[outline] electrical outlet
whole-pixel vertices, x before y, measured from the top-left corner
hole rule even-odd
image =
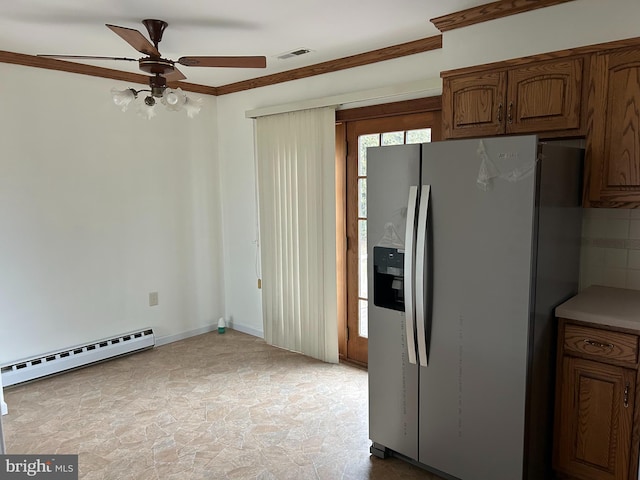
[[[159,302],[158,297],[158,292],[150,292],[149,295],[149,306],[157,306]]]

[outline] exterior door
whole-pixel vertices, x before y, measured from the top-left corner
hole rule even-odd
[[[368,324],[367,239],[367,156],[367,148],[372,146],[423,143],[440,139],[440,112],[436,111],[346,122],[347,154],[346,176],[347,192],[346,211],[347,235],[347,333],[346,352],[342,354],[344,359],[363,365],[368,365]]]

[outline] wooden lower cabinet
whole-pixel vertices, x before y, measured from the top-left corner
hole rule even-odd
[[[633,442],[634,436],[635,401],[637,378],[637,336],[598,328],[578,326],[562,321],[561,325],[556,398],[553,466],[559,478],[582,480],[629,480],[637,478],[637,441]],[[621,346],[620,339],[635,340],[635,344]],[[630,352],[635,355],[630,363],[629,358]]]
[[[563,359],[563,381],[559,411],[559,415],[562,420],[558,440],[558,450],[556,460],[556,470],[581,478],[609,480],[627,480],[628,474],[629,456],[633,415],[632,393],[635,388],[635,371],[628,369],[565,355]]]

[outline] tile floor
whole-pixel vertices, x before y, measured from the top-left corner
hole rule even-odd
[[[381,460],[370,456],[367,429],[367,375],[365,371],[345,365],[331,365],[266,345],[261,339],[229,330],[223,336],[213,332],[65,374],[4,390],[9,413],[4,419],[7,452],[25,454],[79,454],[79,477],[86,480],[157,479],[279,479],[306,480],[414,479],[439,480],[428,472],[396,459]]]

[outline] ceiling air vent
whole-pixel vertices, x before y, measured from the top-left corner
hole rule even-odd
[[[311,52],[311,50],[306,48],[300,48],[295,50],[278,55],[277,57],[279,60],[283,60],[291,58],[300,56]]]

